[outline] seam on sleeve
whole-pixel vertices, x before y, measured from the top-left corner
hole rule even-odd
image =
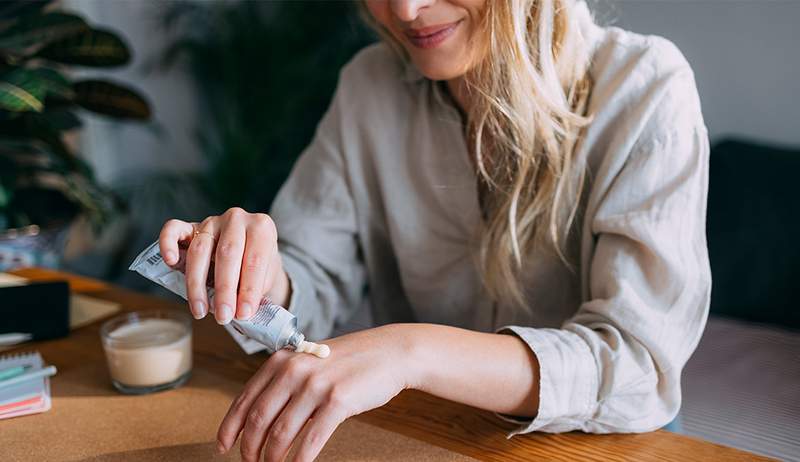
[[[537,357],[539,364],[539,407],[536,417],[532,419],[516,418],[497,414],[504,420],[520,424],[520,428],[510,432],[509,437],[538,430],[549,432],[558,432],[584,429],[586,420],[593,416],[596,405],[596,393],[592,392],[598,388],[598,374],[596,360],[589,347],[581,336],[569,330],[546,329],[512,326],[506,326],[497,330],[498,333],[509,333],[517,336],[527,344]],[[553,350],[554,346],[560,343],[570,351],[575,361],[569,370],[563,371],[571,377],[562,377],[578,386],[574,389],[567,389],[553,382],[555,372],[550,368],[555,361],[564,363],[563,358],[554,358],[550,356],[561,353]],[[581,403],[572,410],[569,403],[574,398],[582,399]],[[591,373],[576,375],[582,368],[591,368]],[[562,396],[567,392],[571,396]]]

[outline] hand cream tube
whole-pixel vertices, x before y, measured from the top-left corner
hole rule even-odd
[[[234,318],[231,323],[235,329],[244,335],[264,345],[270,354],[287,347],[296,351],[310,353],[322,358],[327,357],[331,350],[325,345],[320,345],[305,341],[304,335],[297,329],[297,317],[282,307],[271,302],[268,298],[264,298],[253,316],[246,320],[242,320]],[[136,257],[129,269],[158,284],[187,300],[185,276],[183,272],[186,258],[182,255],[179,262],[174,269],[165,263],[160,253],[158,242],[152,244]],[[207,286],[209,305],[213,307],[214,290],[213,286],[213,272],[210,272]]]

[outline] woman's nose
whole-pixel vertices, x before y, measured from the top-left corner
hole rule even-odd
[[[402,21],[407,22],[415,20],[423,9],[427,8],[434,4],[437,0],[391,0],[391,7],[395,16]]]

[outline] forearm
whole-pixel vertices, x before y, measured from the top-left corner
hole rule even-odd
[[[446,399],[505,414],[529,417],[535,416],[539,407],[539,366],[536,356],[522,340],[512,335],[482,333],[453,327],[429,324],[402,324],[396,326],[404,331],[402,335],[408,345],[409,357],[409,386]]]

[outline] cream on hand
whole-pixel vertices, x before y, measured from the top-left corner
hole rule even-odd
[[[253,316],[246,320],[233,319],[230,324],[240,333],[264,345],[270,354],[284,348],[290,348],[296,351],[312,354],[320,358],[325,358],[329,356],[330,350],[328,346],[305,341],[305,337],[297,328],[297,318],[287,310],[265,298],[261,303]],[[164,262],[160,252],[158,242],[152,244],[135,258],[129,269],[162,286],[186,299],[186,283],[182,268],[182,262],[177,265],[177,269],[173,269]],[[212,307],[214,291],[211,281],[207,281],[207,286],[209,303]]]
[[[305,341],[301,341],[298,345],[295,351],[300,352],[305,352],[316,356],[320,358],[327,358],[330,354],[330,349],[327,345],[323,344],[317,344],[313,342]]]

